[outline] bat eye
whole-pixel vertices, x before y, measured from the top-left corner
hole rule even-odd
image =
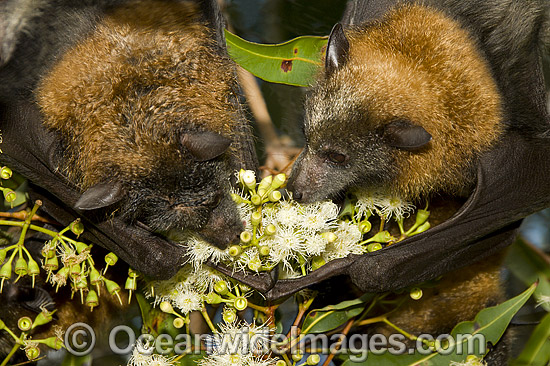
[[[334,152],[330,152],[328,155],[328,159],[332,162],[337,164],[341,164],[344,163],[347,159],[346,155],[340,153]]]

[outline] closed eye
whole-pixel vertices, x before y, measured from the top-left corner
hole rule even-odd
[[[333,163],[338,164],[342,164],[346,162],[347,160],[347,156],[343,154],[335,152],[329,152],[327,156],[329,160]]]

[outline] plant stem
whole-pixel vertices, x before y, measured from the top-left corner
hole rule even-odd
[[[9,354],[8,354],[4,360],[0,365],[0,366],[4,366],[7,365],[7,364],[12,357],[19,348],[20,346],[17,342],[13,347]]]
[[[345,337],[349,332],[353,325],[355,321],[354,317],[347,322],[347,323],[341,334]],[[328,366],[334,357],[337,352],[331,352],[323,364],[323,366]],[[341,342],[339,342],[335,349],[337,351],[339,350],[341,346]]]
[[[269,308],[260,306],[254,304],[249,301],[247,306],[255,310],[264,313],[262,314],[267,314],[269,310]]]
[[[205,307],[204,306],[201,310],[201,314],[202,314],[206,322],[210,329],[213,333],[216,333],[217,331],[210,318],[207,312]]]

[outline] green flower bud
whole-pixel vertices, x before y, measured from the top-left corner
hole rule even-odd
[[[278,189],[284,185],[286,181],[286,175],[283,173],[279,173],[281,174],[277,174],[273,179],[271,186],[271,188],[275,190]]]
[[[364,221],[360,223],[358,227],[360,231],[362,234],[366,234],[366,233],[370,232],[371,228],[372,228],[372,224],[368,221]]]
[[[112,266],[116,264],[118,260],[118,259],[117,255],[112,252],[109,252],[105,257],[105,261],[108,266]]]
[[[258,186],[258,192],[261,190],[267,191],[270,188],[272,184],[273,178],[273,176],[269,175],[261,180],[260,184]]]
[[[372,243],[367,246],[367,251],[370,252],[368,253],[377,251],[381,249],[382,249],[382,245],[379,243]]]
[[[264,199],[267,193],[267,190],[265,189],[258,189],[257,192],[258,196],[259,196],[263,199]]]
[[[75,283],[75,287],[80,290],[83,290],[88,288],[87,278],[84,276],[79,276],[76,282]]]
[[[103,280],[107,289],[108,293],[112,295],[117,295],[119,291],[120,293],[121,288],[120,287],[117,283],[106,278],[103,278]]]
[[[47,271],[56,271],[58,268],[59,270],[59,262],[57,257],[55,256],[51,258],[47,258],[43,266]]]
[[[262,219],[262,215],[261,213],[256,211],[251,214],[251,223],[253,226],[257,226],[261,223]]]
[[[235,299],[233,304],[236,310],[241,311],[245,310],[247,308],[248,304],[248,303],[247,299],[241,296]]]
[[[28,274],[32,276],[35,276],[40,274],[40,269],[38,264],[35,260],[31,258],[28,262]]]
[[[13,174],[12,170],[8,167],[5,166],[0,169],[0,176],[1,178],[6,180],[11,178]]]
[[[16,260],[14,272],[19,276],[23,276],[27,275],[28,271],[28,266],[27,261],[22,257],[24,256],[19,256],[17,260]]]
[[[56,350],[58,350],[62,348],[63,346],[63,341],[56,337],[50,337],[40,341],[40,343],[42,343],[46,345],[50,348]]]
[[[185,325],[185,321],[182,318],[178,317],[173,320],[173,325],[176,329],[180,329],[181,328]]]
[[[5,249],[1,249],[0,252],[0,264],[2,264],[4,262],[7,255],[7,250]]]
[[[31,361],[37,359],[40,355],[40,349],[35,345],[28,346],[30,347],[25,348],[25,353],[27,358]]]
[[[70,224],[70,229],[74,234],[78,236],[81,235],[84,231],[84,226],[80,220],[81,219],[77,219]]]
[[[392,238],[391,234],[387,231],[381,231],[368,240],[371,241],[382,243],[386,243],[389,242]]]
[[[431,225],[429,222],[425,222],[425,223],[418,227],[413,234],[419,234],[430,229]]]
[[[69,267],[65,266],[64,266],[57,272],[57,276],[61,277],[64,280],[66,280],[69,275],[70,269]]]
[[[0,319],[0,330],[6,329],[4,328],[6,327],[4,322]]]
[[[91,312],[92,311],[94,307],[98,306],[99,305],[99,301],[97,293],[93,290],[89,290],[86,297],[85,301],[85,305],[90,307]]]
[[[275,365],[276,366],[287,366],[286,362],[283,360],[278,360]]]
[[[6,202],[10,203],[15,201],[17,197],[15,191],[9,189],[5,189],[3,192],[4,196]]]
[[[333,243],[339,238],[332,232],[324,232],[326,233],[321,233],[321,236],[326,239],[329,243]]]
[[[127,277],[125,284],[125,288],[126,290],[135,291],[137,288],[136,277]]]
[[[31,277],[32,275],[32,287],[34,288],[35,281],[35,277],[40,274],[40,269],[38,264],[34,259],[30,258],[28,264],[28,273]]]
[[[223,300],[221,296],[214,292],[210,292],[207,296],[206,298],[206,302],[209,304],[213,305],[216,304],[220,304]]]
[[[313,258],[311,263],[313,271],[318,269],[324,265],[326,264],[326,262],[322,257],[318,256]]]
[[[231,192],[231,197],[233,201],[237,204],[239,204],[244,203],[244,199],[240,196],[238,194],[232,193]]]
[[[252,239],[252,235],[251,233],[247,231],[243,231],[240,235],[240,239],[242,243],[246,244],[250,242]]]
[[[46,310],[42,310],[36,317],[33,322],[32,325],[31,329],[33,329],[37,327],[48,323],[52,321],[53,319],[53,314],[55,313],[55,309],[52,313]]]
[[[275,202],[279,201],[282,197],[282,195],[280,191],[275,190],[270,193],[268,197],[271,202]]]
[[[81,267],[80,264],[74,264],[70,266],[70,273],[71,277],[75,277],[80,275],[81,271]]]
[[[320,361],[320,356],[317,354],[311,354],[307,359],[306,364],[312,366],[317,365]]]
[[[242,253],[242,249],[241,246],[237,245],[232,245],[228,250],[229,255],[233,257],[237,257],[238,256]]]
[[[97,285],[101,283],[102,279],[101,275],[98,270],[94,267],[92,267],[89,276],[90,283],[93,285]]]
[[[296,362],[298,362],[303,358],[303,354],[298,351],[292,355],[292,359]]]
[[[43,249],[41,253],[43,257],[47,259],[56,257],[56,254],[55,249],[49,249],[43,248]]]
[[[33,325],[32,319],[29,317],[25,316],[18,319],[18,324],[17,322],[18,327],[20,330],[25,332],[30,330],[32,327],[32,323]]]
[[[258,251],[259,249],[259,254],[264,257],[269,255],[270,254],[270,250],[269,246],[264,245],[260,245]]]
[[[226,282],[222,280],[220,280],[214,284],[214,291],[221,295],[225,295],[229,293],[229,289]]]
[[[253,205],[257,206],[261,205],[262,201],[261,197],[259,195],[255,194],[253,194],[250,199]]]
[[[87,244],[80,242],[78,242],[75,244],[77,253],[79,253],[79,254],[86,251],[89,252],[91,249],[91,245],[87,245]]]
[[[5,279],[10,279],[12,274],[12,267],[11,262],[6,262],[0,269],[0,278]]]
[[[138,272],[131,268],[129,268],[128,271],[128,276],[131,277],[137,278],[138,276]]]
[[[415,223],[415,225],[419,226],[426,222],[428,219],[430,215],[430,211],[425,210],[423,209],[419,209],[416,214]]]
[[[222,320],[223,318],[224,322],[228,324],[233,323],[236,319],[236,314],[235,310],[225,307],[222,314]]]
[[[248,263],[247,265],[250,270],[257,272],[262,268],[262,264],[260,260],[258,259],[251,259]]]
[[[423,294],[423,293],[422,289],[418,288],[413,288],[410,292],[410,297],[414,300],[418,300],[422,298]]]
[[[167,313],[174,313],[174,310],[172,306],[169,302],[165,301],[162,301],[159,306],[161,311]]]
[[[266,235],[271,236],[275,234],[277,230],[275,225],[271,224],[269,224],[269,225],[265,227],[264,232]]]

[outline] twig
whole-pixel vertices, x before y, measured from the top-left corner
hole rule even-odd
[[[351,329],[353,324],[354,324],[355,320],[356,319],[352,318],[347,323],[341,334],[344,336],[348,336],[347,335]],[[323,366],[328,366],[334,357],[336,353],[337,352],[331,352],[323,364]],[[341,342],[339,342],[335,347],[335,351],[339,350],[341,346]]]
[[[26,211],[22,210],[23,211],[13,212],[0,212],[0,217],[6,218],[10,218],[22,220],[25,220],[27,213]],[[38,215],[34,215],[32,219],[32,221],[36,221],[50,224],[55,225],[60,225],[60,224],[56,222],[40,216]]]

